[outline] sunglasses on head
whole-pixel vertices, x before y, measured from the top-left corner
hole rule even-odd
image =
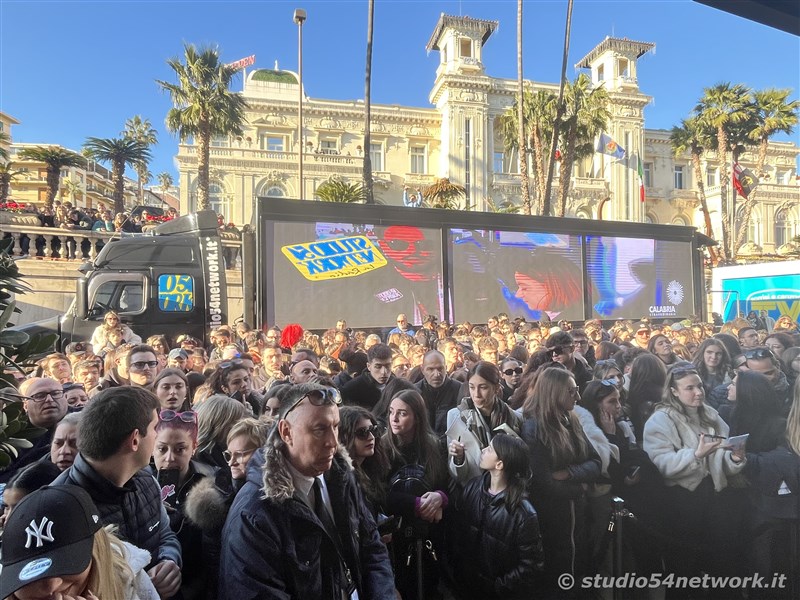
[[[697,368],[693,365],[689,366],[681,366],[674,368],[670,371],[670,375],[674,378],[678,378],[692,374],[698,375]]]
[[[522,374],[524,368],[520,367],[515,367],[517,368],[512,368],[506,369],[502,372],[507,376],[518,375]]]
[[[609,379],[602,379],[604,380],[600,380],[600,384],[608,388],[615,388],[615,390],[618,386],[618,382],[617,380]]]
[[[768,358],[774,360],[775,358],[774,354],[770,349],[765,347],[748,350],[744,353],[745,358],[749,360],[751,359],[756,360],[764,359]]]
[[[177,419],[187,423],[197,423],[197,413],[192,410],[180,412],[169,409],[164,409],[160,411],[159,416],[160,421],[167,422]]]
[[[236,359],[227,360],[219,363],[218,367],[223,370],[227,370],[237,366],[243,365],[244,361],[240,359],[236,358]]]
[[[362,427],[355,430],[354,433],[357,438],[361,440],[368,440],[372,436],[377,439],[382,433],[382,428],[377,425],[373,425],[369,427]]]
[[[340,405],[342,401],[339,391],[333,388],[322,388],[324,389],[314,390],[298,398],[284,413],[282,418],[285,419],[291,411],[295,409],[304,399],[308,399],[311,405],[319,407],[329,405]]]
[[[611,366],[615,368],[619,369],[617,362],[613,359],[603,359],[605,360],[600,360],[595,363],[597,367],[598,366],[602,367],[607,366]]]

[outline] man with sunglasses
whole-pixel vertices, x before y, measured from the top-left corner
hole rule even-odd
[[[414,385],[423,397],[428,412],[429,422],[437,435],[442,436],[447,432],[447,412],[456,407],[461,397],[460,393],[461,383],[448,376],[445,357],[442,353],[436,350],[431,350],[424,355],[421,367],[423,379]]]
[[[545,346],[550,355],[552,361],[562,364],[573,373],[577,384],[582,392],[584,391],[586,386],[592,379],[592,375],[583,357],[578,358],[573,354],[574,347],[574,343],[573,339],[569,333],[563,331],[559,331],[549,336],[546,341]]]
[[[18,393],[9,394],[13,398],[17,397],[23,401],[23,407],[28,417],[30,424],[46,430],[45,434],[35,439],[31,448],[22,451],[13,462],[0,472],[0,483],[5,483],[18,471],[49,454],[49,449],[57,423],[66,415],[68,407],[66,398],[62,389],[62,384],[51,378],[40,378],[36,377],[25,380],[21,383]]]
[[[386,548],[380,540],[375,522],[367,507],[351,466],[341,452],[338,439],[340,397],[335,389],[313,384],[299,384],[292,387],[280,402],[278,423],[272,429],[264,449],[255,453],[248,466],[246,482],[237,495],[228,514],[222,537],[219,600],[239,600],[261,598],[335,598],[364,600],[394,598],[394,581]]]
[[[145,345],[138,345],[133,347],[127,357],[126,362],[130,385],[149,389],[158,372],[158,359],[155,351],[151,346]]]
[[[782,371],[780,362],[768,347],[756,347],[756,348],[744,349],[744,355],[746,359],[746,369],[758,372],[765,376],[772,386],[776,397],[780,404],[782,412],[782,416],[787,417],[793,400],[791,387],[784,372]]]

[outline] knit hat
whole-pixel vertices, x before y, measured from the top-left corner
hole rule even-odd
[[[0,598],[7,598],[24,586],[43,579],[81,573],[90,565],[95,532],[101,528],[99,512],[86,491],[76,486],[63,485],[42,488],[23,498],[9,516],[3,535],[2,568],[0,580]]]

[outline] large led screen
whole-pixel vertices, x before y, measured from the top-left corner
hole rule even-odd
[[[693,302],[692,261],[690,245],[681,242],[602,236],[586,236],[586,257],[593,316],[606,319],[617,318],[664,318],[687,317],[691,315]]]
[[[297,323],[308,329],[327,329],[343,318],[361,327],[395,327],[397,314],[404,313],[412,324],[420,325],[425,316],[432,314],[440,319],[444,317],[441,238],[440,230],[404,225],[381,226],[362,224],[319,222],[313,223],[275,222],[273,229],[273,252],[274,320],[278,324]]]
[[[450,229],[449,233],[452,252],[452,271],[454,320],[484,323],[491,316],[504,311],[512,317],[522,316],[529,320],[539,320],[545,313],[550,319],[582,320],[584,303],[581,249],[579,236],[488,230]]]
[[[788,315],[796,322],[800,316],[800,277],[795,273],[785,275],[776,275],[723,279],[720,292],[724,302],[722,313],[723,320],[728,321],[742,315],[746,315],[753,310],[757,311],[766,310],[771,317],[776,319],[782,315]]]

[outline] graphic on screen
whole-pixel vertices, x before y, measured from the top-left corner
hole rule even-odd
[[[690,249],[681,242],[602,236],[586,236],[587,259],[587,271],[590,281],[590,295],[593,315],[602,318],[639,318],[643,317],[664,318],[689,316],[691,310],[693,293]]]
[[[545,314],[551,319],[579,320],[583,318],[583,294],[580,237],[545,233],[458,229],[450,229],[449,234],[453,257],[453,304],[455,321],[485,322],[488,316],[505,311],[512,318],[519,316],[531,320],[541,319]]]
[[[800,316],[800,277],[794,274],[730,279],[722,280],[722,290],[725,304],[722,315],[723,320],[728,321],[733,319],[740,315],[746,315],[753,310],[757,311],[766,310],[771,317],[776,319],[783,315],[789,315],[793,321],[797,321]]]
[[[334,223],[326,222],[308,223],[274,222],[273,265],[275,296],[275,320],[279,323],[299,323],[310,329],[325,329],[331,327],[341,318],[356,322],[363,327],[379,327],[394,326],[398,314],[405,313],[412,324],[420,325],[425,316],[432,314],[441,319],[444,315],[444,297],[442,275],[441,234],[438,230],[406,225],[377,226],[368,224]]]

